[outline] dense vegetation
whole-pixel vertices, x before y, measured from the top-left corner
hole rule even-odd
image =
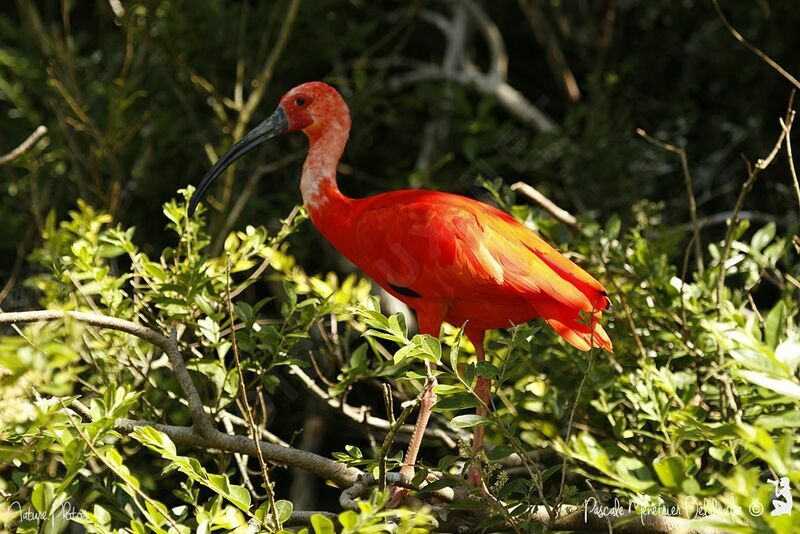
[[[634,531],[650,532],[678,527],[748,532],[793,532],[800,523],[800,378],[798,189],[792,156],[798,13],[789,2],[722,3],[723,12],[757,52],[738,42],[711,1],[391,2],[49,1],[0,6],[0,153],[10,152],[41,124],[48,130],[25,150],[0,160],[0,497],[0,525],[17,532],[272,531],[305,528],[317,533],[478,529],[534,532],[584,528],[584,504],[592,530],[606,531],[620,518]],[[306,146],[302,136],[280,138],[238,163],[193,218],[186,217],[186,199],[212,161],[273,109],[283,91],[312,78],[333,83],[349,101],[355,126],[339,172],[343,191],[357,197],[410,186],[449,190],[498,204],[557,245],[607,286],[615,309],[603,315],[615,352],[578,352],[537,321],[489,335],[487,363],[475,363],[474,349],[455,326],[447,326],[440,339],[416,335],[414,321],[323,241],[299,206],[297,178]],[[439,364],[438,400],[417,478],[400,482],[397,472],[427,360]],[[492,409],[486,419],[475,417],[475,376],[494,380]],[[786,476],[795,502],[792,514],[772,516],[775,482]],[[529,201],[516,182],[527,183],[577,218],[575,222]],[[415,488],[401,508],[387,508],[386,484]],[[484,492],[466,486],[462,476],[470,464],[480,466],[487,482]],[[475,457],[467,445],[475,426],[487,428],[487,451]],[[12,316],[8,312],[52,310],[52,314]]]

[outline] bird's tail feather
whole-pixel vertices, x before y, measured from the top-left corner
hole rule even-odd
[[[549,326],[568,342],[580,350],[586,351],[592,348],[601,348],[613,353],[613,345],[608,335],[599,321],[601,317],[601,311],[595,311],[593,315],[587,314],[580,315],[579,311],[555,300],[550,300],[546,302],[537,302],[535,306],[539,316],[546,321]]]

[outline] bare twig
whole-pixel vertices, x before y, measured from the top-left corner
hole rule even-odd
[[[508,83],[507,76],[508,57],[500,30],[477,3],[472,0],[461,0],[452,4],[454,12],[452,21],[437,13],[425,12],[423,19],[440,29],[448,41],[458,37],[454,31],[459,11],[464,11],[483,37],[490,56],[490,64],[487,70],[481,71],[466,54],[461,54],[457,68],[448,73],[438,65],[430,64],[420,65],[410,71],[394,77],[387,82],[390,87],[397,89],[409,84],[437,81],[448,81],[473,87],[482,94],[494,97],[500,106],[516,119],[537,131],[545,133],[559,131],[559,126],[554,121],[513,86]]]
[[[416,407],[420,400],[422,393],[415,400],[406,403],[400,415],[392,425],[384,440],[378,456],[379,473],[378,482],[379,491],[385,490],[386,480],[386,457],[398,431],[410,414],[412,410]]]
[[[523,182],[516,182],[511,187],[511,191],[516,191],[521,193],[535,202],[549,213],[556,219],[576,231],[579,227],[577,223],[577,219],[571,214],[557,205],[532,186]]]
[[[690,240],[685,249],[683,258],[681,276],[681,282],[679,292],[681,311],[681,325],[685,332],[687,328],[686,308],[685,307],[684,292],[689,265],[690,252],[693,245],[699,238],[702,225],[698,224],[694,231]]]
[[[300,0],[291,0],[280,26],[278,37],[257,77],[252,82],[253,89],[242,107],[232,131],[233,141],[238,141],[243,135],[271,80],[278,63],[287,45],[299,8]],[[231,169],[225,176],[222,199],[220,203],[223,211],[229,206],[232,194],[234,173]],[[224,218],[216,232],[217,238],[215,243],[222,243],[221,237],[226,227]]]
[[[780,122],[782,127],[786,132],[786,140],[785,142],[788,164],[790,171],[796,196],[798,201],[798,205],[800,206],[800,185],[793,159],[793,150],[790,135],[790,127],[781,117]]]
[[[597,502],[601,502],[600,497],[588,478],[584,481],[589,488]],[[609,534],[613,534],[613,527],[609,516],[606,516],[606,520]]]
[[[593,305],[590,315],[591,319],[589,323],[589,327],[591,331],[589,343],[589,359],[586,371],[582,377],[575,395],[575,399],[571,408],[565,435],[565,448],[568,446],[572,431],[575,413],[580,400],[581,395],[587,379],[592,370],[596,354],[594,347],[595,328],[597,319],[595,313],[596,311]],[[566,481],[566,471],[568,458],[569,454],[565,454],[563,460],[561,471],[561,479],[559,488],[558,501],[562,496]],[[551,513],[550,517],[553,517]]]
[[[330,396],[320,388],[314,380],[298,366],[292,364],[289,368],[289,372],[300,380],[312,394],[339,413],[359,424],[365,424],[375,429],[389,431],[393,425],[388,421],[370,414],[365,415],[362,410],[347,404],[337,398]],[[449,448],[453,448],[457,445],[450,436],[441,429],[426,428],[426,436],[441,439]],[[413,434],[414,425],[403,424],[398,431],[407,434]]]
[[[546,59],[551,71],[561,87],[562,91],[570,102],[578,102],[581,98],[581,93],[574,75],[558,42],[558,38],[552,30],[540,8],[537,1],[525,0],[518,0],[518,4],[528,20],[537,42],[544,48]]]
[[[249,427],[250,434],[256,446],[257,457],[261,469],[273,524],[276,528],[280,530],[280,521],[275,503],[275,497],[269,474],[269,469],[264,459],[264,456],[260,446],[259,434],[247,396],[246,386],[240,360],[235,328],[231,328],[231,339],[235,365],[237,370],[239,381],[239,388],[241,401],[244,408],[244,415]],[[231,277],[230,266],[230,258],[228,255],[226,265],[226,291],[228,312],[231,324],[234,325],[234,310],[231,296],[230,281]]]
[[[697,269],[701,275],[704,271],[704,266],[702,250],[702,244],[700,238],[700,225],[698,220],[697,205],[694,193],[693,183],[690,172],[685,148],[676,146],[658,139],[649,135],[641,128],[637,128],[636,133],[652,144],[664,150],[677,154],[680,158],[684,179],[685,186],[689,203],[691,220],[695,237],[693,238],[694,244]]]
[[[618,298],[622,306],[632,334],[640,354],[643,360],[647,361],[647,352],[641,339],[638,333],[636,325],[633,318],[633,314],[621,289],[613,276],[609,277],[609,279],[614,288],[616,297]]]
[[[752,188],[759,174],[773,162],[791,129],[795,116],[793,108],[794,90],[790,95],[785,118],[781,123],[782,129],[772,150],[764,159],[759,159],[754,166],[747,163],[748,176],[742,187],[730,219],[719,261],[719,272],[716,291],[717,307],[721,306],[726,275],[726,265],[732,246],[734,231],[738,225],[740,213],[747,195]]]
[[[234,458],[245,487],[249,490],[256,500],[260,501],[268,498],[266,494],[262,495],[257,491],[250,478],[248,467],[247,468],[248,457],[239,453],[234,453]],[[222,423],[228,435],[236,435],[230,418],[222,416]]]
[[[48,130],[44,125],[40,125],[29,137],[18,146],[9,152],[1,156],[0,157],[0,165],[4,165],[12,162],[20,157],[30,150],[43,136],[47,134]]]
[[[719,5],[718,0],[711,0],[716,10],[719,17],[726,28],[733,36],[734,38],[759,57],[791,83],[798,89],[800,89],[800,82],[766,54],[759,49],[748,42],[730,23]]]

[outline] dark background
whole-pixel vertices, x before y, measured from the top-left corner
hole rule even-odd
[[[717,233],[745,175],[740,153],[754,160],[772,147],[791,86],[727,32],[709,1],[485,2],[484,10],[500,32],[508,55],[508,83],[553,119],[559,131],[538,133],[470,84],[432,80],[398,86],[398,81],[421,63],[441,64],[447,43],[442,33],[422,15],[428,11],[452,19],[454,6],[446,2],[302,2],[285,45],[249,126],[268,116],[284,91],[303,81],[321,79],[338,86],[351,105],[354,124],[340,179],[345,193],[360,196],[403,187],[418,186],[481,195],[475,176],[527,181],[575,214],[605,218],[615,212],[625,220],[633,204],[644,199],[665,203],[665,223],[689,220],[679,158],[650,145],[635,134],[636,127],[687,149],[701,217],[713,217],[706,232]],[[158,207],[186,184],[196,183],[210,164],[204,144],[220,153],[229,145],[236,111],[225,107],[226,119],[217,116],[209,103],[234,96],[238,57],[244,70],[244,96],[275,45],[290,2],[129,2],[116,17],[109,2],[19,2],[0,11],[0,153],[15,147],[40,123],[49,127],[48,144],[37,159],[28,157],[0,169],[0,272],[7,276],[22,242],[23,253],[35,245],[44,218],[51,209],[61,217],[80,198],[111,212],[122,225],[134,225],[144,250],[156,251],[169,243]],[[259,178],[239,217],[222,226],[220,212],[211,213],[217,234],[247,224],[272,224],[300,201],[297,184],[304,139],[295,136],[278,140],[241,161],[229,203],[221,209],[229,212],[254,168],[294,153],[296,158]],[[790,2],[724,2],[729,20],[752,42],[792,72],[798,71],[797,11]],[[758,182],[744,209],[758,219],[774,219],[783,228],[797,217],[786,164],[780,160],[771,178]],[[525,12],[533,5],[578,83],[580,99],[568,98]],[[486,40],[472,25],[463,50],[481,70],[489,67]],[[446,124],[423,162],[419,156],[426,126],[434,120]],[[335,255],[312,254],[299,260],[311,271],[334,267]],[[294,250],[315,250],[322,240],[310,229],[301,237],[311,242]]]

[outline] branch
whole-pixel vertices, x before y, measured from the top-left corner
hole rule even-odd
[[[30,323],[70,318],[88,325],[127,333],[146,341],[164,351],[170,360],[180,386],[186,396],[194,426],[189,427],[166,425],[152,422],[121,419],[116,422],[117,429],[131,432],[136,426],[150,426],[168,435],[174,442],[201,448],[240,453],[255,457],[258,453],[257,444],[251,439],[242,435],[231,436],[216,429],[205,411],[198,392],[192,381],[178,348],[175,334],[168,337],[148,327],[122,319],[92,313],[55,310],[42,310],[12,313],[0,313],[0,325]],[[347,467],[332,460],[313,453],[260,441],[258,446],[266,460],[306,470],[331,481],[342,487],[352,485],[361,473],[358,469]]]
[[[17,147],[4,155],[0,156],[0,165],[8,164],[19,158],[31,149],[49,130],[43,125],[40,125],[30,136]]]
[[[759,57],[791,83],[798,89],[800,89],[800,82],[766,54],[759,49],[748,42],[730,23],[722,11],[717,0],[711,0],[716,10],[719,17],[726,28],[734,37],[738,41]]]
[[[553,530],[567,530],[597,532],[608,530],[608,522],[610,518],[615,534],[666,534],[674,532],[680,532],[684,534],[725,534],[725,530],[708,527],[697,526],[695,521],[686,518],[664,515],[639,514],[635,512],[628,512],[626,508],[609,508],[618,512],[611,517],[606,513],[599,513],[592,508],[587,508],[589,499],[585,506],[561,505],[556,508],[556,519],[550,520],[544,507],[540,505],[533,508],[529,516],[532,522],[539,522]],[[609,510],[600,503],[596,506],[604,511]]]
[[[388,432],[392,429],[392,424],[387,420],[369,414],[365,415],[363,410],[344,403],[340,399],[330,396],[306,373],[298,365],[289,365],[289,373],[297,377],[308,389],[313,395],[336,411],[360,425],[366,424],[372,428]],[[452,449],[456,446],[452,438],[442,429],[426,428],[426,436],[440,439]],[[399,432],[406,434],[412,434],[415,426],[408,424],[399,426]],[[460,438],[468,437],[460,434]]]
[[[547,61],[551,71],[559,83],[563,92],[570,102],[578,102],[581,98],[581,93],[574,75],[559,44],[558,39],[550,27],[537,2],[528,0],[518,0],[518,5],[526,16],[537,41],[544,49]]]
[[[236,329],[231,326],[231,340],[236,368],[239,381],[239,391],[245,417],[252,439],[256,446],[257,458],[261,469],[267,496],[267,500],[273,520],[273,525],[278,529],[282,528],[280,522],[275,501],[274,489],[270,479],[269,470],[260,446],[259,434],[248,399],[245,380],[241,365],[236,334]],[[235,325],[235,318],[230,285],[231,277],[230,254],[226,259],[226,287],[227,307],[231,325]]]
[[[307,526],[311,524],[311,517],[314,515],[321,515],[326,517],[336,525],[339,526],[338,516],[333,513],[325,511],[293,511],[290,516],[290,518],[282,525],[286,527]]]
[[[790,95],[785,118],[781,123],[781,132],[771,152],[763,159],[759,159],[754,166],[747,162],[748,177],[742,187],[732,214],[725,238],[722,252],[719,261],[719,273],[717,281],[716,294],[718,308],[721,306],[726,275],[726,264],[732,247],[733,235],[739,221],[740,213],[744,205],[745,198],[752,188],[759,174],[770,165],[777,155],[792,126],[795,116],[793,108],[794,90]]]
[[[677,154],[681,160],[681,164],[684,177],[684,182],[687,192],[689,203],[691,220],[694,233],[697,237],[694,240],[695,253],[698,271],[702,275],[704,268],[701,241],[699,237],[700,233],[700,225],[698,219],[696,202],[691,174],[689,170],[687,157],[685,148],[676,146],[653,137],[647,134],[645,130],[641,128],[637,128],[636,133],[652,144],[664,150]]]
[[[500,32],[497,26],[486,14],[479,5],[471,0],[460,0],[452,3],[454,7],[453,21],[449,21],[440,15],[426,12],[422,18],[440,29],[448,43],[446,50],[458,50],[464,47],[451,46],[451,42],[459,38],[457,22],[459,17],[466,13],[479,30],[484,39],[490,55],[490,65],[485,72],[477,68],[463,52],[459,57],[452,56],[457,68],[448,69],[432,64],[423,64],[413,70],[399,75],[389,80],[388,85],[395,90],[409,84],[434,81],[446,81],[474,87],[479,93],[496,98],[498,104],[516,119],[537,131],[545,133],[559,130],[559,126],[520,92],[508,83],[507,78],[508,55]]]
[[[359,506],[355,500],[367,496],[371,487],[378,485],[379,481],[368,473],[364,473],[357,478],[351,487],[347,488],[340,494],[339,503],[343,509],[349,509],[358,510]],[[419,487],[414,485],[411,478],[398,472],[386,473],[386,482],[390,485],[409,489],[417,491],[424,488],[427,482],[423,482]],[[465,497],[465,491],[458,491],[452,488],[443,488],[437,490],[426,492],[426,494],[446,502],[451,502],[455,499]]]
[[[523,182],[516,182],[511,187],[511,191],[516,191],[521,193],[535,202],[549,213],[556,219],[574,230],[578,230],[577,219],[571,214],[558,206],[545,196],[533,187]]]

